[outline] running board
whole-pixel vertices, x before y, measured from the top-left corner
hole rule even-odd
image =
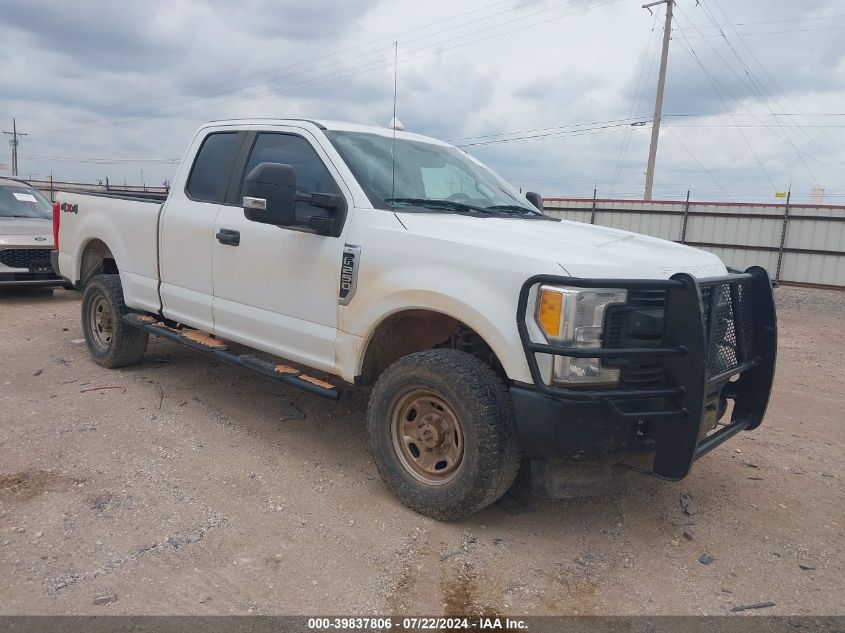
[[[130,325],[207,354],[225,362],[247,368],[282,383],[315,395],[332,400],[338,400],[342,394],[339,388],[328,382],[305,374],[296,368],[274,362],[249,354],[239,354],[229,350],[228,346],[223,342],[197,330],[190,329],[178,330],[167,326],[152,316],[134,313],[122,315],[121,320]]]

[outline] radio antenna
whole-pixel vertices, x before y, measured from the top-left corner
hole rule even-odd
[[[398,40],[394,44],[394,80],[393,103],[393,117],[391,122],[391,126],[393,130],[393,138],[391,146],[392,174],[392,186],[391,199],[395,198],[395,150],[396,130],[398,123],[396,116],[397,102],[397,88],[398,66]]]

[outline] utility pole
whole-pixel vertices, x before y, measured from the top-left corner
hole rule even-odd
[[[663,43],[655,102],[655,111],[653,120],[645,187],[644,200],[652,200],[652,195],[656,157],[662,111],[669,45],[671,30],[673,8],[674,0],[659,0],[641,6],[650,11],[651,7],[662,4],[666,4],[666,12],[663,36]]]
[[[12,137],[12,138],[9,142],[12,149],[12,176],[18,176],[18,148],[19,142],[18,137],[28,135],[24,133],[17,132],[16,125],[16,121],[13,117],[13,131],[9,132],[4,130],[3,133]]]

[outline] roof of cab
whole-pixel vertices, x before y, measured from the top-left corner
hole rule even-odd
[[[355,132],[360,133],[374,134],[387,137],[393,137],[394,132],[397,138],[431,143],[448,146],[449,144],[437,139],[406,131],[395,131],[391,128],[358,124],[350,122],[293,118],[251,118],[249,119],[235,119],[211,121],[207,123],[202,127],[208,127],[224,125],[274,125],[309,124],[323,131]]]

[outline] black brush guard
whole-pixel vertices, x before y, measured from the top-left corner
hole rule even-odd
[[[641,426],[643,438],[655,447],[652,471],[642,471],[663,479],[678,480],[687,475],[694,461],[741,431],[755,429],[760,425],[766,410],[774,376],[776,356],[776,317],[770,278],[764,268],[752,267],[742,273],[713,278],[698,279],[686,273],[679,273],[667,280],[588,279],[546,275],[534,276],[526,281],[520,292],[517,316],[518,330],[536,389],[559,400],[582,402],[604,402],[616,415]],[[582,349],[538,343],[531,340],[526,322],[529,298],[532,288],[541,284],[588,288],[616,288],[630,290],[665,290],[663,337],[659,347]],[[596,390],[574,389],[545,384],[535,354],[581,358],[601,358],[602,362],[624,360],[656,360],[662,364],[665,380],[661,388]],[[734,401],[730,422],[712,431],[704,422],[712,413],[714,394]],[[734,347],[725,347],[725,331],[730,329],[736,341]]]

